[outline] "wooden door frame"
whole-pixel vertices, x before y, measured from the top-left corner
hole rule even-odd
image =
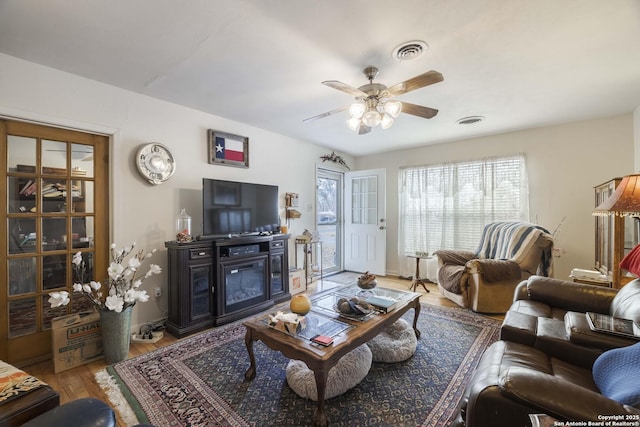
[[[94,146],[94,204],[93,208],[94,220],[94,256],[96,280],[105,279],[109,258],[109,155],[110,137],[74,130],[63,129],[46,125],[4,119],[0,118],[0,163],[4,169],[3,175],[6,183],[7,161],[7,135],[16,135],[33,138],[56,140]],[[2,234],[5,243],[0,251],[5,255],[5,260],[0,266],[0,274],[3,279],[0,285],[0,352],[0,359],[22,366],[49,358],[51,353],[42,354],[34,354],[30,351],[33,345],[42,347],[42,342],[51,343],[50,330],[41,331],[41,310],[37,304],[38,333],[13,338],[10,346],[9,335],[8,302],[10,298],[7,291],[8,281],[7,257],[9,252],[7,245],[7,212],[6,205],[2,212],[4,226]],[[0,196],[7,204],[7,184],[0,187]],[[73,274],[68,274],[67,287],[71,290]],[[36,291],[36,297],[46,292],[40,292],[41,280]],[[16,351],[16,347],[24,350]],[[8,350],[13,346],[13,352]],[[71,267],[70,259],[68,269]]]

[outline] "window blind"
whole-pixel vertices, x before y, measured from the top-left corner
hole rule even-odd
[[[489,222],[513,220],[528,221],[529,216],[528,197],[528,182],[523,154],[513,156],[439,165],[403,168],[400,172],[399,187],[400,224],[399,231],[400,252],[409,255],[418,251],[431,253],[439,249],[476,250],[484,226]]]

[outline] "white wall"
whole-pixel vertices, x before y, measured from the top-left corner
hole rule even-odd
[[[161,286],[164,296],[136,306],[132,320],[133,325],[162,318],[167,311],[167,257],[163,242],[175,239],[175,220],[182,206],[193,218],[192,233],[201,233],[201,182],[204,177],[279,185],[282,209],[284,213],[284,192],[299,193],[302,218],[291,221],[291,235],[299,234],[306,228],[313,229],[313,214],[307,207],[315,205],[315,164],[330,150],[298,140],[151,98],[0,54],[0,116],[9,116],[112,135],[111,168],[111,239],[120,247],[136,241],[138,248],[159,250],[152,260],[166,270],[164,275],[150,277],[143,286],[151,295],[154,287]],[[250,149],[250,167],[246,169],[207,164],[207,132],[209,128],[249,137]],[[153,187],[138,175],[133,158],[139,146],[149,142],[161,142],[171,149],[176,160],[176,173],[168,182]],[[348,164],[353,164],[352,157],[343,155]]]
[[[612,178],[632,173],[634,169],[634,147],[633,114],[619,116],[490,136],[357,158],[355,165],[357,169],[370,169],[383,167],[387,168],[387,205],[388,223],[387,246],[387,271],[391,274],[397,274],[399,270],[398,256],[397,221],[398,204],[397,195],[399,168],[405,166],[469,160],[521,152],[526,154],[530,185],[530,204],[531,220],[553,231],[558,225],[562,218],[567,216],[556,244],[568,252],[555,260],[555,277],[567,279],[572,268],[593,268],[595,254],[594,249],[594,219],[591,214],[594,207],[594,194],[593,187]]]
[[[640,107],[637,107],[634,111],[633,115],[634,129],[634,144],[635,150],[634,165],[634,169],[635,173],[640,173]]]

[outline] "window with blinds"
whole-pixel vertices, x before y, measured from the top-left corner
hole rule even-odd
[[[400,211],[399,238],[401,253],[408,255],[418,252],[433,252],[439,249],[475,250],[479,242],[483,227],[488,223],[495,221],[528,221],[529,216],[528,199],[528,181],[526,171],[524,154],[508,157],[494,158],[465,162],[405,168],[400,171],[399,207]]]

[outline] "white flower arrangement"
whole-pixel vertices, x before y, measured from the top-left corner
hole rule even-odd
[[[162,272],[158,265],[150,264],[149,269],[144,275],[137,275],[138,271],[144,260],[151,257],[156,250],[145,254],[143,249],[135,253],[131,257],[127,258],[133,251],[135,244],[118,250],[115,244],[111,244],[111,263],[107,271],[109,277],[105,284],[91,280],[86,284],[84,278],[86,271],[86,266],[80,251],[75,254],[72,261],[74,270],[79,281],[74,283],[73,292],[79,292],[85,297],[99,310],[110,310],[119,312],[139,302],[145,302],[149,300],[149,296],[146,291],[139,289],[145,279],[151,276]],[[70,296],[67,291],[49,292],[49,302],[52,308],[66,306],[70,300]],[[104,298],[103,289],[106,285],[107,292]]]

